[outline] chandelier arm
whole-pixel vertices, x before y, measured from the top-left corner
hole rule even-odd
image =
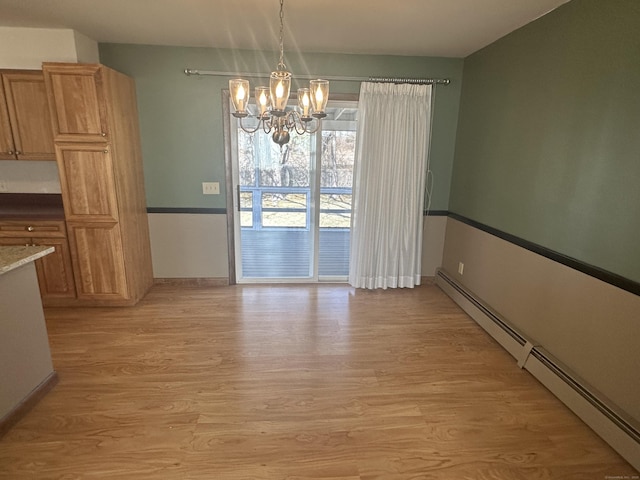
[[[291,129],[295,127],[297,122],[299,121],[298,114],[295,110],[288,111],[285,117],[285,124],[288,129]]]
[[[311,130],[307,130],[307,133],[313,134],[317,132],[321,129],[322,120],[320,119],[317,120],[317,124],[315,128],[316,129]]]
[[[274,127],[274,117],[270,117],[270,118],[261,120],[262,128],[265,134],[269,134]]]
[[[254,133],[261,127],[261,123],[264,121],[260,119],[257,126],[253,129],[244,126],[243,121],[243,117],[239,117],[239,125],[243,131],[249,134],[253,134]]]
[[[305,122],[304,126],[305,128],[304,132],[309,134],[313,134],[319,131],[321,127],[322,121],[323,120],[315,118],[316,123],[315,128],[311,129],[310,130],[309,125],[311,125],[312,121],[308,122]]]
[[[299,136],[303,134],[308,133],[306,122],[302,122],[300,114],[297,111],[293,110],[287,113],[287,127],[290,131],[294,129]]]
[[[309,133],[306,128],[306,125],[304,124],[300,124],[296,123],[293,127],[296,132],[298,135],[302,135],[308,133]],[[301,131],[299,127],[299,126],[299,124],[302,129]]]

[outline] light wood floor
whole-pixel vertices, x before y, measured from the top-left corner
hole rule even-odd
[[[43,479],[282,480],[553,479],[603,479],[637,473],[523,369],[435,286],[393,291],[357,291],[345,286],[238,286],[209,288],[156,286],[136,308],[46,309],[54,363],[61,382],[0,441],[0,479]]]

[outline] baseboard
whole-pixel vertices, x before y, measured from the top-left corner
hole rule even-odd
[[[200,287],[205,287],[228,286],[230,280],[226,277],[222,277],[218,278],[214,277],[202,278],[190,277],[188,278],[154,278],[154,284],[161,285],[181,286]]]
[[[517,365],[529,372],[636,469],[640,470],[640,429],[636,422],[627,416],[593,388],[554,358],[541,346],[533,345],[524,335],[493,311],[471,292],[451,278],[446,272],[440,269],[436,275],[436,284],[505,349],[517,360]]]
[[[0,439],[21,419],[55,386],[58,381],[58,374],[54,371],[33,390],[12,410],[5,415],[0,421]]]

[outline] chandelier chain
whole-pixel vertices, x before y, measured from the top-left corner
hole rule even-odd
[[[277,68],[279,70],[286,70],[286,67],[284,63],[284,51],[283,47],[284,29],[284,0],[280,0],[280,16],[279,14],[280,22],[279,45],[280,50],[279,53],[280,54],[279,61]]]

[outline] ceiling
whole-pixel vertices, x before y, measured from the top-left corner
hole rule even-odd
[[[554,9],[569,0],[285,0],[285,50],[312,52],[458,57],[464,57]],[[99,42],[273,50],[278,50],[279,0],[0,0],[0,26],[54,28],[67,28],[75,30]]]

